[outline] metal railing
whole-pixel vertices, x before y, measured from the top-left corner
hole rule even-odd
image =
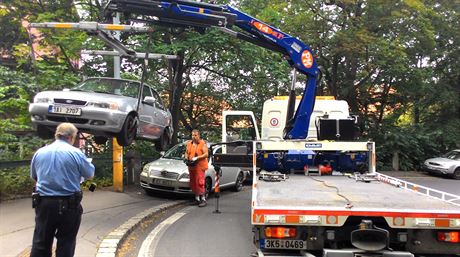
[[[431,188],[414,183],[403,180],[386,175],[377,172],[377,178],[378,180],[392,185],[398,187],[415,192],[415,193],[427,196],[433,198],[441,200],[455,205],[460,207],[460,196]]]

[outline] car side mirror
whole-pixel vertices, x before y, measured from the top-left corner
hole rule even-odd
[[[154,105],[156,101],[154,97],[148,96],[146,96],[143,101],[143,103],[147,104]]]

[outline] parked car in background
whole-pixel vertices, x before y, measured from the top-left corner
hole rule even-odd
[[[456,179],[460,179],[460,149],[459,149],[448,152],[440,157],[432,158],[425,160],[423,165],[423,169],[429,173],[436,174],[448,175]]]
[[[140,183],[142,188],[150,195],[157,191],[160,192],[167,192],[179,194],[193,194],[189,185],[189,175],[188,168],[184,162],[184,155],[186,148],[186,143],[179,143],[166,152],[162,157],[145,165],[140,175]],[[219,181],[220,183],[220,188],[233,188],[234,191],[240,191],[243,187],[243,183],[248,173],[238,168],[230,167],[222,167],[222,176]],[[213,191],[215,183],[215,170],[211,162],[209,157],[209,167],[205,173],[205,187],[206,195],[209,195]],[[215,154],[221,152],[221,147],[212,147]]]
[[[33,125],[36,129],[39,136],[43,138],[52,138],[56,126],[62,122],[69,122],[74,124],[80,131],[95,135],[96,144],[104,143],[108,137],[116,137],[119,144],[123,146],[128,146],[137,138],[155,141],[157,150],[166,150],[171,141],[173,131],[170,112],[163,104],[160,96],[151,86],[144,84],[141,91],[140,82],[130,80],[98,77],[85,80],[73,88],[60,91],[46,91],[38,93],[29,107]]]

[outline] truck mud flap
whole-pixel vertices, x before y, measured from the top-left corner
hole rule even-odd
[[[415,256],[411,253],[406,252],[390,251],[380,251],[375,253],[371,253],[360,250],[354,249],[342,249],[338,250],[328,249],[324,249],[323,252],[323,257],[413,257]]]

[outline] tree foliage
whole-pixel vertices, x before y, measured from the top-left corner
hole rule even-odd
[[[360,116],[366,136],[376,141],[378,149],[379,168],[389,168],[394,154],[399,151],[402,170],[416,169],[423,159],[460,146],[459,122],[460,104],[460,32],[460,1],[420,0],[336,0],[332,1],[314,0],[271,1],[242,0],[230,2],[245,12],[309,44],[315,52],[324,77],[316,92],[320,95],[331,95],[348,101],[352,112]],[[218,140],[221,108],[253,110],[260,118],[263,101],[275,95],[286,95],[290,84],[290,68],[283,56],[228,36],[215,29],[207,29],[205,33],[183,28],[167,28],[154,25],[155,29],[151,34],[123,34],[120,40],[131,49],[140,52],[171,54],[179,56],[179,60],[149,60],[145,79],[162,93],[173,115],[174,141],[178,140],[177,135],[187,135],[193,127],[207,132],[210,138]],[[39,30],[44,37],[36,37],[35,60],[31,58],[30,35],[27,29],[21,26],[23,19],[30,22],[87,20],[111,22],[102,14],[103,2],[89,0],[73,1],[81,9],[79,16],[72,1],[25,1],[13,0],[4,2],[0,14],[0,27],[7,32],[0,35],[0,51],[14,57],[17,62],[17,70],[0,69],[0,114],[3,118],[0,127],[2,140],[14,141],[18,139],[11,131],[31,128],[26,106],[36,92],[48,89],[57,89],[74,84],[83,76],[113,76],[113,62],[111,57],[86,57],[78,62],[80,49],[108,49],[102,42],[79,31],[61,30]],[[142,77],[142,60],[125,58],[122,63],[122,77],[137,79]],[[299,76],[298,94],[302,93],[304,76]],[[133,16],[122,14],[122,21],[128,24]],[[230,1],[217,1],[224,5]]]

